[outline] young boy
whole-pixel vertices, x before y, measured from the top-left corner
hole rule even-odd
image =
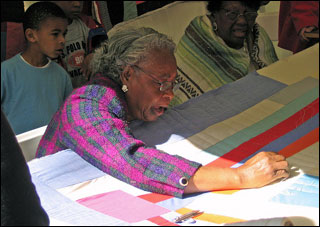
[[[66,43],[62,53],[58,62],[67,70],[71,78],[74,89],[82,86],[88,81],[88,77],[90,77],[89,64],[92,56],[93,55],[89,53],[102,41],[107,39],[107,35],[105,29],[101,26],[96,23],[91,17],[87,16],[82,13],[84,1],[51,1],[58,5],[64,12],[68,18],[68,33],[66,36]]]
[[[90,76],[89,64],[92,57],[91,52],[104,40],[108,39],[107,34],[104,28],[90,17],[82,13],[84,1],[51,1],[62,9],[68,18],[68,26],[67,28],[68,32],[65,38],[66,42],[60,56],[54,60],[64,68],[68,72],[72,82],[73,88],[77,88],[85,84]],[[1,49],[1,61],[6,60],[10,58],[23,50],[23,46],[25,46],[22,29],[22,23],[6,23],[8,32],[5,41],[8,45]],[[16,37],[12,38],[12,33]]]
[[[64,47],[68,21],[66,16],[62,10],[56,4],[49,2],[37,2],[30,6],[24,15],[23,24],[24,32],[27,43],[27,47],[25,51],[1,63],[1,106],[16,135],[48,124],[54,114],[58,109],[65,99],[73,91],[71,80],[67,72],[58,64],[50,60],[50,58],[56,58],[61,54]]]

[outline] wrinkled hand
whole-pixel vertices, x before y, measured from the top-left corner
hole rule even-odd
[[[309,42],[309,38],[306,37],[305,34],[306,33],[313,31],[315,28],[315,26],[308,26],[303,28],[302,28],[299,33],[300,34],[298,34],[301,41],[305,42]]]
[[[84,60],[82,64],[81,70],[80,70],[85,78],[87,79],[85,80],[89,80],[91,76],[92,72],[90,68],[90,63],[92,59],[93,55],[93,53],[91,53],[87,55]]]
[[[243,184],[244,188],[256,188],[264,186],[278,179],[283,178],[289,178],[289,170],[288,163],[285,159],[285,157],[274,152],[260,152],[248,160],[241,166],[237,168],[240,175],[242,184]]]

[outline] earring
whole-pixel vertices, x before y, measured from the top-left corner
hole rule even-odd
[[[123,85],[122,88],[122,90],[125,94],[128,90],[128,89],[127,85]]]
[[[218,29],[217,24],[214,20],[212,26],[213,24],[213,31],[215,31],[215,33]]]
[[[217,24],[213,15],[209,15],[211,16],[209,17],[211,21],[213,29],[214,33],[215,32],[219,29],[218,28]]]

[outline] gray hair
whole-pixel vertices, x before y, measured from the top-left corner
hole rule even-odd
[[[94,55],[91,61],[90,66],[93,73],[101,73],[105,76],[109,77],[119,84],[121,85],[120,76],[125,66],[130,65],[136,64],[145,59],[146,56],[150,50],[159,48],[163,49],[167,49],[174,54],[175,48],[176,46],[174,42],[165,35],[158,32],[151,28],[140,28],[136,29],[128,29],[119,31],[114,33],[108,40],[103,42],[100,47],[95,50]]]

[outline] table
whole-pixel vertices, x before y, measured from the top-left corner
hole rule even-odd
[[[207,165],[228,166],[233,168],[240,165],[253,155],[262,150],[273,150],[286,156],[291,168],[291,177],[285,181],[279,182],[257,189],[215,191],[190,195],[182,199],[144,191],[122,182],[102,172],[85,161],[71,150],[67,150],[28,162],[31,174],[42,204],[49,216],[52,224],[59,225],[211,225],[222,225],[257,220],[264,225],[284,225],[284,221],[289,220],[296,225],[319,225],[319,62],[319,43],[315,46],[284,59],[234,82],[204,94],[168,111],[155,122],[133,122],[131,126],[136,137],[141,139],[149,145],[173,154],[177,154]],[[173,223],[174,218],[195,209],[203,211],[202,215],[184,223]]]

